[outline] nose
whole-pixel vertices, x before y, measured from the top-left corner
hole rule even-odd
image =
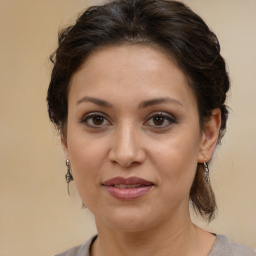
[[[118,129],[113,133],[115,133],[112,138],[111,147],[110,151],[109,152],[109,159],[112,163],[117,164],[121,166],[126,168],[131,166],[136,165],[142,164],[145,160],[146,156],[141,137],[138,131],[135,130],[137,129],[131,126],[133,125],[124,125]]]

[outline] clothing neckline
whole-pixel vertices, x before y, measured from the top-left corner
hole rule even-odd
[[[214,233],[210,233],[216,237],[216,238],[209,254],[207,255],[209,256],[213,255],[213,254],[218,246],[219,245],[223,242],[220,242],[224,239],[225,240],[228,238],[223,235],[219,235]],[[98,237],[98,234],[96,234],[96,235],[92,237],[89,241],[90,241],[88,251],[90,256],[91,254],[91,250],[94,243]]]

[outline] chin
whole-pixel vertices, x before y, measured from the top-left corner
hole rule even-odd
[[[99,218],[101,217],[95,215],[95,218],[96,224],[103,221],[105,225],[109,226],[112,229],[123,232],[140,232],[145,230],[150,229],[150,227],[153,223],[152,215],[148,213],[140,211],[137,210],[139,209],[129,209],[125,208],[127,209],[119,209],[115,211],[114,212],[112,208],[112,213],[110,214],[105,214],[103,218]]]
[[[128,218],[118,221],[115,220],[114,222],[110,223],[111,227],[116,230],[122,232],[131,233],[135,233],[142,232],[150,228],[150,223],[147,221],[138,220],[135,218]]]

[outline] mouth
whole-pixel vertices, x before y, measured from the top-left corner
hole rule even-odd
[[[113,187],[114,187],[122,189],[136,188],[144,186],[142,184],[138,184],[130,185],[121,184],[119,185],[113,185]]]
[[[131,177],[127,178],[119,177],[115,177],[113,178],[108,180],[103,183],[103,185],[108,186],[122,186],[131,187],[136,186],[134,187],[143,186],[149,186],[154,185],[153,183],[147,180],[137,177]]]
[[[124,178],[122,177],[116,177],[106,181],[102,184],[109,194],[113,197],[120,200],[134,200],[139,198],[145,195],[154,187],[154,183],[151,182],[137,177]]]

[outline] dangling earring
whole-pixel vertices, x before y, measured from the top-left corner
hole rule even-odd
[[[205,179],[208,184],[210,180],[209,175],[209,169],[208,164],[209,163],[205,162],[202,164],[204,165]]]
[[[71,173],[70,162],[70,160],[66,160],[67,172],[65,176],[66,182],[67,182],[67,186],[68,194],[70,194],[69,191],[69,184],[72,180],[73,182],[73,177]]]

